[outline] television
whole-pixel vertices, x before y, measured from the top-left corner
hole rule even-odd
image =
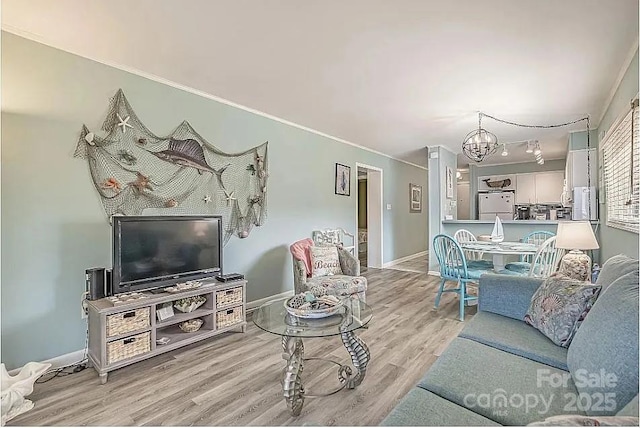
[[[181,282],[214,276],[222,273],[222,218],[218,216],[114,216],[112,224],[113,244],[112,294],[169,286]]]

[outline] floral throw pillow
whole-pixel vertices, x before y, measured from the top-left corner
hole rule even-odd
[[[311,246],[310,250],[312,266],[312,277],[324,276],[329,275],[342,274],[342,272],[339,260],[337,247],[333,246]]]
[[[553,276],[546,279],[534,294],[524,320],[528,324],[533,326],[559,346],[568,347],[576,332],[599,295],[601,287],[590,283],[561,276]]]
[[[547,418],[543,421],[528,424],[527,426],[551,426],[555,427],[566,426],[638,426],[639,418],[635,417],[610,416],[593,416],[571,415],[560,415]]]

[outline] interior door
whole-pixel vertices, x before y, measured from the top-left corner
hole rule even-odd
[[[470,184],[467,182],[463,183],[457,183],[457,220],[470,220]]]

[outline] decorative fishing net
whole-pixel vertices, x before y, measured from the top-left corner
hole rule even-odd
[[[99,194],[109,221],[114,214],[139,215],[147,208],[172,208],[172,213],[221,215],[225,227],[224,244],[234,235],[243,238],[248,236],[253,226],[261,226],[266,221],[267,161],[267,142],[241,153],[229,154],[221,151],[208,142],[194,130],[188,122],[184,121],[168,136],[162,137],[153,134],[138,118],[120,89],[111,100],[109,111],[101,129],[108,134],[100,138],[83,125],[74,156],[88,160],[90,172],[96,189]]]

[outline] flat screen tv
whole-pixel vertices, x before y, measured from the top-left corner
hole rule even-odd
[[[113,238],[113,255],[112,286],[113,294],[169,286],[181,282],[209,277],[222,273],[222,218],[218,216],[114,216],[112,224]]]

